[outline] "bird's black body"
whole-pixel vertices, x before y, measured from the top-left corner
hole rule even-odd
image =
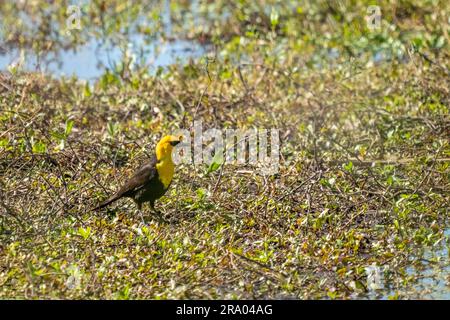
[[[97,206],[94,210],[100,209],[121,198],[126,197],[131,198],[137,203],[139,210],[144,202],[149,202],[153,211],[155,201],[164,195],[169,186],[166,189],[159,178],[158,172],[156,168],[157,160],[154,155],[149,162],[138,169],[135,173],[115,194]]]

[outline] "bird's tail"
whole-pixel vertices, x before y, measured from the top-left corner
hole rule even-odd
[[[115,201],[119,199],[120,198],[116,195],[114,195],[109,198],[101,203],[97,206],[90,210],[92,211],[96,211],[101,209],[107,206]]]

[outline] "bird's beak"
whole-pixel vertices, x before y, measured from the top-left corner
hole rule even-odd
[[[172,146],[176,146],[177,145],[181,142],[182,142],[183,138],[183,136],[181,135],[177,136],[173,136],[172,141],[170,141],[170,143]]]

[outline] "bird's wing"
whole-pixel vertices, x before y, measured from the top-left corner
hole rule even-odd
[[[136,171],[132,177],[128,179],[126,183],[118,190],[114,197],[120,198],[119,197],[132,195],[141,188],[150,180],[157,174],[156,165],[157,161],[155,156],[151,160],[151,161],[142,166]]]

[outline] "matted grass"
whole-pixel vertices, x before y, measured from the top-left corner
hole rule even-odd
[[[208,30],[189,29],[188,36],[214,39],[216,51],[210,58],[176,65],[155,74],[143,68],[112,70],[90,85],[78,79],[58,79],[18,70],[0,75],[0,298],[135,298],[139,299],[202,298],[352,298],[373,294],[393,298],[421,297],[421,292],[410,292],[419,278],[405,268],[421,264],[423,249],[449,245],[444,232],[448,227],[450,186],[448,26],[441,15],[448,4],[442,1],[431,7],[398,5],[394,31],[385,21],[377,34],[362,28],[351,34],[352,25],[363,21],[366,3],[358,0],[352,11],[320,5],[294,8],[277,7],[278,20],[250,5],[226,7],[231,16],[222,22],[214,20]],[[201,119],[205,128],[279,128],[281,147],[280,172],[273,176],[261,176],[251,167],[223,166],[208,174],[206,166],[180,165],[169,193],[157,205],[170,223],[151,220],[144,226],[133,202],[123,199],[106,211],[92,212],[88,210],[113,191],[146,158],[161,135],[192,126],[193,119]],[[374,292],[368,285],[366,267],[373,264],[382,267],[386,289]],[[339,29],[328,29],[322,20],[330,16],[339,22]],[[379,61],[371,59],[382,47],[385,58]],[[341,53],[333,59],[327,53],[331,47]],[[430,30],[422,30],[417,19],[426,23]],[[219,4],[210,4],[211,10],[222,10]],[[387,9],[386,21],[393,17]],[[410,31],[405,37],[402,27]],[[2,10],[13,10],[3,4]]]

